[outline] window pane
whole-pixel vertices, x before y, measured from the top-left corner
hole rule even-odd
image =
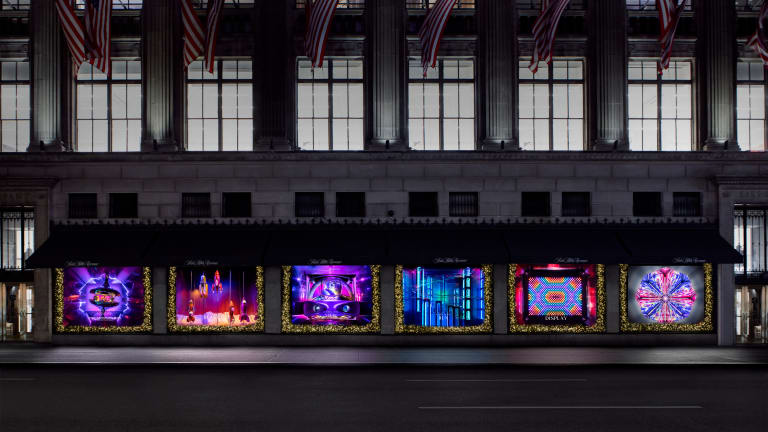
[[[203,84],[203,117],[209,119],[218,117],[218,86],[215,84]]]
[[[449,118],[454,118],[458,117],[458,105],[459,101],[458,94],[458,84],[444,84],[443,89],[444,115]]]
[[[348,110],[348,103],[347,84],[334,84],[332,88],[333,116],[334,118],[343,117],[347,117],[349,113]]]
[[[459,84],[459,106],[460,110],[459,115],[463,118],[474,118],[474,84]]]
[[[219,150],[218,141],[218,120],[214,119],[207,119],[203,121],[203,151],[215,151]]]

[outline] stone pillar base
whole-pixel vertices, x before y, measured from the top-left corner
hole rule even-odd
[[[382,140],[378,139],[369,141],[366,150],[368,151],[391,152],[399,152],[410,151],[410,149],[407,142],[400,140]]]
[[[625,143],[618,140],[596,140],[593,144],[590,150],[595,151],[609,152],[612,151],[629,151],[629,146]]]
[[[254,147],[254,151],[258,152],[279,151],[289,151],[294,150],[294,146],[292,144],[290,140],[284,137],[263,137],[257,139]]]
[[[484,151],[520,151],[521,149],[517,143],[512,137],[508,139],[485,139],[479,143],[479,150]]]
[[[141,145],[141,152],[177,152],[181,149],[176,141],[177,140],[170,139],[166,140],[144,140]]]
[[[42,141],[36,144],[34,143],[30,143],[26,150],[28,152],[64,152],[68,151],[68,150],[64,142],[60,140],[54,140],[54,141],[46,143]]]
[[[740,151],[740,147],[736,141],[718,140],[711,139],[705,141],[703,145],[703,151],[711,151],[715,152],[720,151]]]

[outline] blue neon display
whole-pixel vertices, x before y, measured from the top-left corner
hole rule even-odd
[[[482,325],[485,319],[485,309],[484,274],[482,268],[477,267],[453,268],[431,268],[417,267],[403,269],[403,312],[404,324],[434,327],[462,327]]]

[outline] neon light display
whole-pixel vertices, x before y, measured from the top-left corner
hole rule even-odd
[[[249,326],[255,323],[259,317],[259,290],[255,268],[237,268],[181,267],[176,270],[175,287],[176,324],[183,327],[198,326],[212,326],[220,328]]]
[[[405,325],[414,325],[426,327],[464,327],[482,325],[485,319],[485,276],[482,268],[477,267],[453,268],[431,268],[418,267],[414,268],[403,268],[403,321]]]
[[[371,268],[367,266],[335,265],[323,265],[319,266],[292,266],[290,275],[291,305],[290,312],[292,324],[307,324],[316,326],[335,325],[348,326],[365,325],[372,321],[372,281]]]
[[[520,325],[578,325],[593,326],[596,322],[597,314],[596,265],[578,266],[566,266],[551,264],[542,266],[528,265],[518,266],[516,272],[515,301],[516,310],[515,317],[516,323]]]
[[[141,267],[72,267],[64,269],[63,274],[62,324],[64,328],[76,326],[89,327],[129,327],[142,325],[144,317],[145,303],[145,290],[143,276]]]
[[[693,265],[691,266],[632,266],[627,268],[622,285],[622,295],[626,302],[623,326],[629,328],[633,323],[643,326],[656,326],[663,330],[683,329],[711,319],[711,297],[708,301],[707,296],[711,294],[711,270],[705,271],[706,266]],[[633,328],[633,330],[654,330],[650,328]],[[699,330],[698,327],[690,330]]]

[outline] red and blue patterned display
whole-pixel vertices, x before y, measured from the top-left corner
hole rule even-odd
[[[581,316],[583,312],[583,301],[584,297],[583,282],[581,277],[567,276],[560,277],[556,276],[543,276],[529,279],[527,298],[529,315],[536,316]]]
[[[569,265],[549,264],[547,265],[517,265],[515,276],[515,311],[514,322],[518,325],[564,325],[593,326],[597,321],[597,265]]]
[[[661,323],[672,323],[681,321],[689,317],[696,300],[696,292],[689,276],[682,272],[667,267],[663,267],[645,275],[642,279],[635,295],[636,300],[643,315],[654,322]]]

